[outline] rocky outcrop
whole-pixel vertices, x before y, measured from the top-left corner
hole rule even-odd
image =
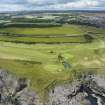
[[[29,87],[30,81],[25,78],[18,78],[14,76],[6,71],[2,70],[4,71],[0,70],[0,105],[42,105],[41,101],[40,103],[39,97],[35,94],[37,93],[33,92],[28,89]]]
[[[35,92],[29,90],[30,81],[25,78],[18,78],[12,74],[8,73],[7,71],[1,70],[0,71],[0,105],[105,105],[105,76],[95,75],[86,75],[81,78],[81,79],[73,81],[72,83],[67,84],[63,85],[59,85],[55,86],[52,90],[50,90],[49,94],[48,101],[44,103],[41,102],[39,97],[38,96]]]
[[[53,91],[50,91],[49,98],[49,100],[48,105],[105,105],[105,76],[94,75],[94,77],[92,74],[91,76],[87,76],[78,81],[74,81],[73,83],[69,85],[70,84],[63,86],[56,86]]]

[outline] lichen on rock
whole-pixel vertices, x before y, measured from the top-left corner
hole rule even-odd
[[[95,75],[87,75],[87,76],[78,81],[78,80],[71,83],[72,84],[68,84],[61,86],[62,85],[56,86],[55,86],[54,90],[49,92],[49,98],[48,105],[105,105],[105,76]]]
[[[41,103],[39,98],[35,92],[29,90],[29,80],[28,80],[25,78],[18,78],[12,74],[11,74],[8,72],[4,70],[0,70],[0,105],[42,105],[42,103]]]

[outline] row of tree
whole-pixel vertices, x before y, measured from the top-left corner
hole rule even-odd
[[[0,28],[13,27],[22,27],[20,28],[24,27],[22,28],[27,27],[29,28],[30,27],[36,27],[40,28],[47,27],[58,27],[63,26],[61,24],[57,23],[8,23],[6,24],[0,24]]]

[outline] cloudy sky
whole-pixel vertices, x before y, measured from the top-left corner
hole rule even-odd
[[[16,11],[31,10],[105,10],[105,0],[0,0],[0,11]]]

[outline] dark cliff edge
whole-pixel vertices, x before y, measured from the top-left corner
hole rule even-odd
[[[54,88],[50,90],[48,94],[49,94],[48,101],[47,100],[44,104],[38,96],[34,91],[30,91],[29,86],[30,88],[30,81],[25,78],[19,78],[8,72],[4,70],[0,70],[0,105],[105,105],[105,76],[99,75],[87,75],[78,80],[76,80],[69,84],[59,85],[54,86]]]

